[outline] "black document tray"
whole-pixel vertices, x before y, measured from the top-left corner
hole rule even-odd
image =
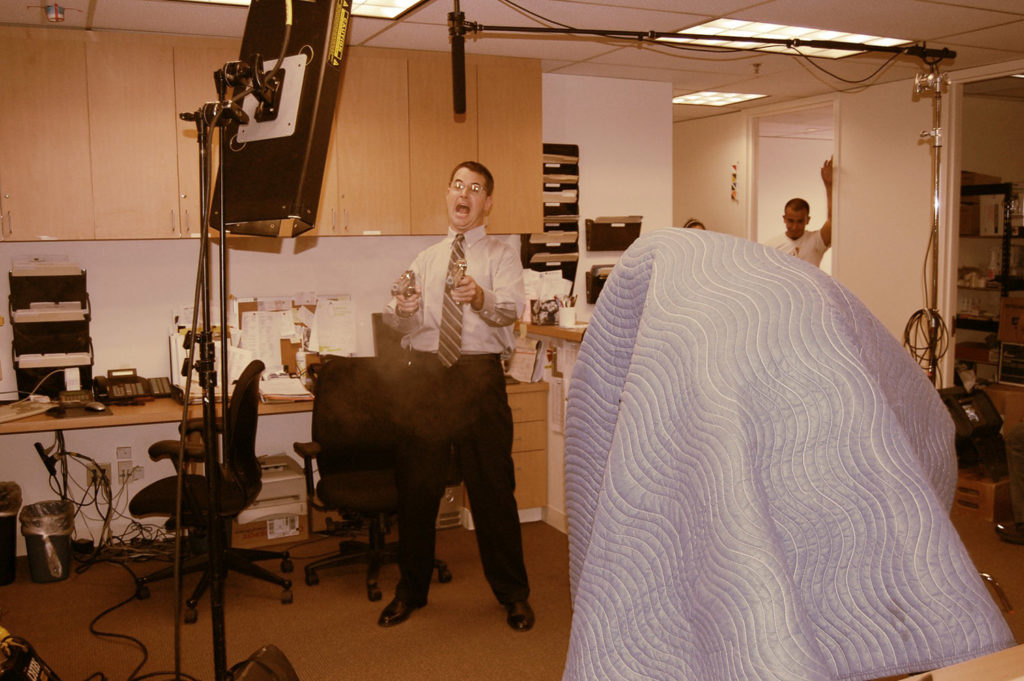
[[[624,251],[639,236],[642,218],[641,216],[626,216],[624,217],[604,217],[586,220],[586,243],[588,251]]]

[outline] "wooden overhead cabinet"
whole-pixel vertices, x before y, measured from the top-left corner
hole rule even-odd
[[[335,116],[333,143],[337,156],[337,192],[340,215],[335,234],[360,235],[366,232],[386,234],[410,234],[409,160],[410,146],[409,119],[409,74],[406,59],[386,55],[387,51],[350,49],[342,75],[341,94]]]
[[[178,205],[177,119],[174,86],[174,63],[172,46],[163,42],[136,36],[125,38],[101,35],[87,41],[87,60],[95,229],[95,239],[166,238],[179,236]]]
[[[166,235],[187,237],[200,235],[199,146],[197,140],[198,134],[195,122],[181,119],[180,114],[197,112],[205,103],[216,101],[217,97],[214,74],[228,62],[238,59],[239,43],[233,40],[213,41],[206,39],[195,39],[175,43],[173,48],[177,167],[177,213],[173,222],[177,224],[177,234]],[[219,145],[219,135],[215,130],[212,135],[210,149],[212,162],[211,169],[216,174]]]
[[[4,29],[0,34],[0,63],[4,64],[3,111],[0,127],[0,238],[9,241],[49,239],[93,239],[93,205],[89,142],[89,118],[84,44],[61,31],[48,31],[49,36],[43,36],[43,31]]]

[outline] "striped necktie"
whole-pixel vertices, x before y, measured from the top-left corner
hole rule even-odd
[[[462,307],[452,297],[452,286],[446,282],[440,327],[438,354],[440,361],[448,368],[458,361],[461,351]],[[459,262],[464,260],[464,236],[460,234],[455,237],[452,247],[448,270],[449,280],[459,268]]]

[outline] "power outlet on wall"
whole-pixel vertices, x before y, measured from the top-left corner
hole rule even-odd
[[[133,466],[131,460],[120,460],[117,462],[118,478],[119,481],[122,485],[131,479]]]
[[[94,464],[90,464],[87,470],[87,485],[101,484],[99,479],[101,472],[109,483],[111,480],[111,467],[109,463],[98,463]]]

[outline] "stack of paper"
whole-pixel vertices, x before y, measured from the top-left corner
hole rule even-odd
[[[290,376],[270,375],[264,377],[260,383],[260,391],[261,399],[265,402],[284,402],[307,401],[315,399],[313,395],[298,378]]]

